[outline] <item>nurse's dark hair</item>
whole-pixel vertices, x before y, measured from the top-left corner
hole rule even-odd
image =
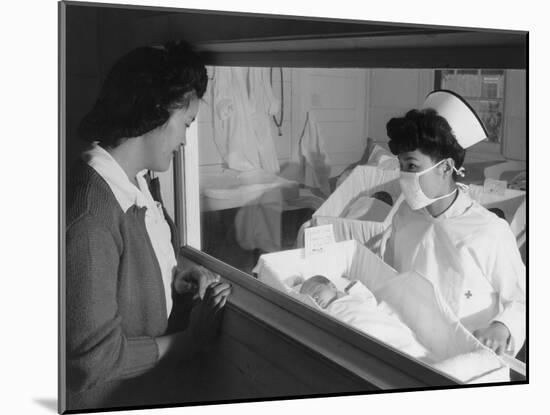
[[[424,109],[422,110],[412,110],[406,113],[405,117],[392,118],[386,125],[390,151],[396,155],[406,152],[418,150],[431,158],[435,163],[447,158],[452,158],[457,169],[461,167],[464,161],[465,155],[465,150],[458,143],[447,120],[432,109]],[[456,180],[456,174],[452,175]]]
[[[100,145],[106,148],[119,146],[125,139],[140,136],[166,123],[174,110],[188,107],[193,97],[202,98],[207,87],[207,74],[205,66],[199,56],[185,42],[170,42],[163,46],[141,47],[134,49],[118,60],[107,74],[95,105],[79,124],[78,134],[88,142],[99,141]]]

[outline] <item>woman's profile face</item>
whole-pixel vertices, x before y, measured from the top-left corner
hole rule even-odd
[[[199,98],[193,97],[190,101],[188,107],[174,110],[167,122],[163,125],[151,131],[144,136],[145,150],[145,164],[144,168],[155,171],[162,172],[168,170],[174,155],[182,145],[186,144],[186,130],[196,118],[199,106]]]
[[[431,157],[423,153],[418,149],[413,151],[400,153],[398,156],[401,171],[419,173],[432,167],[438,163],[431,159]],[[446,179],[442,173],[446,162],[443,162],[436,167],[422,175],[419,178],[420,185],[425,195],[431,198],[438,197],[446,183]]]

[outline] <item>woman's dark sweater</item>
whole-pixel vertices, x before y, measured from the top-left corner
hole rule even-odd
[[[78,409],[147,404],[154,404],[161,373],[153,369],[160,359],[154,337],[166,334],[168,324],[163,283],[159,266],[145,227],[145,209],[134,205],[124,213],[107,184],[95,170],[81,162],[73,171],[67,196],[66,229],[66,313],[67,409]]]

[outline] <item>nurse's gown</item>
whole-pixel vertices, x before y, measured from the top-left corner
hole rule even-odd
[[[521,259],[514,236],[507,222],[499,218],[474,201],[460,189],[457,198],[451,207],[436,219],[425,209],[414,211],[404,202],[400,206],[385,237],[387,241],[383,255],[386,261],[399,272],[414,270],[432,282],[469,332],[488,326],[492,321],[500,321],[507,326],[511,334],[509,349],[516,355],[525,340],[526,313],[525,300],[525,267]]]

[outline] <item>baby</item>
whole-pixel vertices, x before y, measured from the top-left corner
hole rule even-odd
[[[353,281],[342,291],[338,290],[334,283],[322,275],[316,275],[305,280],[302,285],[299,292],[309,296],[326,312],[341,321],[405,353],[417,358],[427,357],[428,352],[417,340],[412,332],[385,303],[378,303],[371,291],[358,281]]]
[[[338,290],[336,286],[327,278],[321,275],[316,275],[304,281],[300,289],[300,293],[303,294],[308,295],[313,298],[316,303],[323,309],[327,308],[335,299],[343,297],[346,293]]]

